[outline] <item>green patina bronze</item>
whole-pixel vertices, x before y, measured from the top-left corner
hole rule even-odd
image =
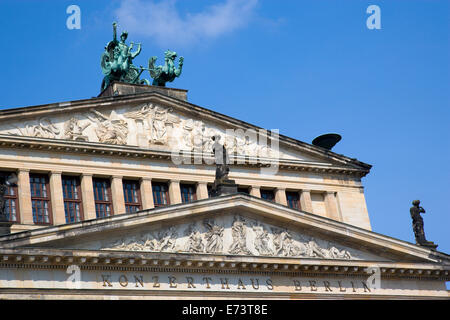
[[[177,77],[181,75],[184,58],[180,57],[179,61],[179,65],[178,70],[175,66],[174,62],[177,56],[176,52],[169,51],[168,49],[165,53],[165,66],[155,66],[154,64],[158,57],[152,57],[149,61],[149,71],[152,78],[154,79],[152,85],[165,86],[166,82],[171,82]]]
[[[149,58],[149,68],[137,67],[133,65],[133,59],[141,53],[141,44],[137,44],[138,46],[137,50],[133,52],[133,42],[128,46],[125,42],[128,36],[126,31],[122,32],[119,42],[117,39],[117,24],[113,22],[113,40],[107,44],[101,58],[101,66],[104,76],[100,90],[104,90],[111,82],[116,81],[139,84],[150,85],[150,81],[146,79],[139,79],[144,70],[150,71],[150,76],[154,79],[152,85],[161,86],[165,86],[166,82],[172,82],[175,78],[180,76],[183,63],[183,56],[179,60],[179,68],[175,68],[174,62],[177,56],[175,52],[168,50],[165,53],[165,66],[155,66],[156,57]]]

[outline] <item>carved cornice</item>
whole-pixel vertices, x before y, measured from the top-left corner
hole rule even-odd
[[[435,264],[361,261],[327,260],[288,258],[281,258],[223,255],[141,252],[76,250],[18,248],[20,249],[0,249],[0,267],[35,269],[53,269],[64,268],[74,264],[83,269],[92,270],[99,269],[161,271],[228,273],[287,274],[325,276],[335,275],[356,277],[360,276],[367,277],[366,269],[376,266],[380,269],[382,278],[410,278],[449,281],[450,277],[449,273],[450,267]]]
[[[130,158],[137,159],[151,159],[167,161],[171,161],[173,154],[169,151],[155,150],[123,145],[113,145],[101,143],[77,141],[20,136],[0,134],[0,147],[62,153],[69,153]],[[363,177],[370,171],[343,166],[339,166],[328,164],[323,164],[316,162],[285,159],[278,159],[278,169],[308,172],[320,174],[332,174],[347,175],[359,177]],[[231,156],[231,160],[236,163],[232,166],[261,167],[270,167],[271,164],[275,165],[274,159],[250,157],[239,157]],[[188,151],[185,153],[180,152],[183,157],[187,157],[193,164],[198,154]],[[202,163],[214,161],[212,152],[206,158],[204,153]]]

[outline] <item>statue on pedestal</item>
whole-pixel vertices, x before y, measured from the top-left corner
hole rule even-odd
[[[413,231],[415,235],[416,243],[417,244],[423,246],[429,247],[436,250],[437,246],[433,242],[429,241],[426,240],[424,230],[424,224],[423,219],[421,215],[421,213],[425,213],[425,212],[424,208],[420,207],[420,202],[419,200],[415,200],[411,203],[414,205],[410,209],[410,214],[412,219]]]
[[[214,155],[216,166],[216,171],[214,184],[212,188],[212,195],[215,196],[220,196],[220,195],[237,193],[237,186],[234,180],[229,180],[228,176],[229,170],[229,157],[226,149],[224,145],[220,143],[220,136],[216,135],[211,138],[214,142],[213,147],[212,147]]]
[[[152,78],[154,79],[152,85],[159,86],[165,86],[165,82],[171,82],[177,77],[181,75],[183,63],[183,56],[179,60],[179,67],[175,68],[174,62],[177,56],[176,52],[168,50],[165,53],[165,66],[155,66],[156,57],[151,57],[148,62],[149,66],[148,68],[133,66],[132,61],[141,53],[141,44],[137,44],[138,47],[136,51],[132,52],[134,44],[132,41],[129,47],[125,42],[128,36],[126,31],[122,32],[119,42],[117,38],[117,25],[114,21],[113,26],[113,40],[109,41],[101,57],[101,66],[104,77],[100,90],[106,89],[111,82],[117,81],[135,84],[150,85],[150,81],[146,79],[140,79],[140,76],[144,70],[148,70]]]

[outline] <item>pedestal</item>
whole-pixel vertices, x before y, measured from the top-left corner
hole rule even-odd
[[[11,232],[11,225],[14,223],[7,220],[6,217],[0,216],[0,235],[4,235],[12,233]]]
[[[234,194],[238,192],[238,185],[234,183],[236,182],[233,180],[223,180],[219,181],[215,181],[215,182],[212,188],[212,195],[213,197],[218,196],[232,194]]]
[[[433,244],[435,243],[431,241],[427,241],[422,243],[417,243],[418,245],[429,248],[433,250],[437,250],[435,249],[439,246],[437,244]]]

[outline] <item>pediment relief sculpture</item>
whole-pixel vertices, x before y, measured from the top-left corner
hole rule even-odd
[[[23,136],[89,142],[97,142],[114,145],[124,145],[137,146],[143,148],[155,148],[170,151],[204,153],[211,154],[213,145],[212,136],[220,136],[230,154],[238,156],[248,157],[275,158],[279,156],[283,158],[298,158],[290,153],[278,153],[269,140],[263,141],[256,131],[227,128],[219,122],[206,121],[202,119],[196,119],[187,114],[175,112],[173,108],[153,103],[145,103],[137,106],[123,106],[115,108],[98,110],[94,108],[90,109],[86,112],[77,112],[66,114],[42,117],[24,124],[21,120],[0,124],[0,133],[4,133]]]
[[[245,255],[262,256],[319,258],[326,259],[360,259],[356,251],[352,254],[349,249],[343,248],[338,249],[338,245],[319,239],[310,236],[306,236],[290,230],[269,225],[237,215],[233,217],[211,219],[172,226],[155,231],[146,232],[133,236],[128,236],[113,240],[104,241],[99,249],[107,250],[175,252]]]
[[[37,124],[26,124],[24,128],[16,127],[18,126],[12,125],[18,130],[18,134],[24,136],[30,136],[40,138],[49,138],[53,139],[58,137],[61,131],[59,127],[53,123],[51,119],[45,117],[37,119]]]
[[[127,140],[128,128],[126,121],[118,118],[114,112],[108,117],[94,109],[90,109],[93,115],[87,114],[88,119],[96,125],[96,127],[94,130],[97,136],[99,142],[110,144],[117,144],[121,145],[126,144]]]
[[[89,137],[88,136],[83,134],[84,130],[91,125],[91,122],[83,123],[79,120],[74,117],[72,117],[72,118],[65,122],[64,125],[64,138],[69,140],[88,141],[89,141]]]

